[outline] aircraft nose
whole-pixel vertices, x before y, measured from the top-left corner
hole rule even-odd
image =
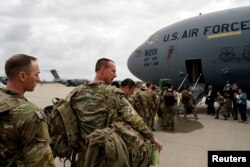
[[[139,48],[135,50],[129,57],[127,63],[128,68],[133,75],[137,76],[137,75],[138,71],[137,73],[138,68],[135,68],[138,66],[138,62],[141,58],[142,56],[142,52]]]

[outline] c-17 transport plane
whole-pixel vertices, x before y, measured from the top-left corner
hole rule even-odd
[[[64,79],[60,78],[59,74],[58,74],[56,69],[53,69],[49,71],[52,73],[52,74],[54,78],[53,82],[57,82],[63,84],[67,86],[77,86],[81,84],[83,84],[89,81],[86,79]]]
[[[5,85],[7,84],[7,77],[5,76],[0,76],[0,82]]]
[[[0,87],[2,87],[2,86],[7,84],[7,76],[5,75],[4,74],[1,70],[0,73]]]
[[[151,82],[158,85],[160,79],[165,78],[171,79],[175,88],[182,89],[182,88],[196,85],[197,83],[206,85],[210,84],[215,85],[218,87],[223,87],[228,80],[230,83],[236,82],[250,94],[250,6],[246,6],[197,16],[168,26],[159,30],[149,37],[142,45],[135,49],[128,59],[127,64],[129,69],[133,75],[145,82]]]

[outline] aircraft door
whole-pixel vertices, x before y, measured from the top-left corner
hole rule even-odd
[[[202,68],[201,59],[189,59],[191,60],[186,60],[186,70],[188,74],[188,79],[191,84],[196,82],[199,77],[200,77],[199,81],[197,82],[200,83],[204,83],[204,80],[202,72]],[[201,77],[200,76],[201,74]]]

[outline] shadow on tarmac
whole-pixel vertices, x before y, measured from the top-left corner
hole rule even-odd
[[[156,124],[157,124],[157,131],[162,132],[179,133],[188,133],[193,131],[196,130],[200,129],[204,127],[199,121],[199,118],[198,120],[194,119],[193,115],[191,114],[187,115],[187,116],[186,120],[185,118],[180,115],[182,114],[176,114],[176,119],[175,130],[173,131],[170,130],[170,128],[168,128],[165,130],[162,129],[160,125],[160,124],[159,120]]]
[[[180,116],[180,114],[177,114],[176,119],[177,119],[175,129],[175,131],[173,132],[178,133],[188,133],[193,131],[196,130],[200,129],[204,127],[199,121],[199,118],[198,120],[194,119],[193,115],[191,113],[189,116],[188,114],[186,120],[185,118]]]

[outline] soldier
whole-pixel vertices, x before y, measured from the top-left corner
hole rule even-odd
[[[217,94],[217,98],[216,100],[219,105],[218,109],[216,110],[216,114],[215,119],[219,119],[219,115],[220,113],[224,116],[224,120],[225,120],[229,119],[227,117],[227,113],[226,102],[224,98],[218,90]]]
[[[50,139],[48,131],[47,122],[43,112],[34,104],[30,102],[23,96],[26,91],[33,91],[39,79],[39,68],[35,57],[22,54],[17,54],[7,60],[5,66],[5,72],[8,78],[6,89],[0,89],[0,160],[0,166],[22,166],[31,167],[45,166],[55,166],[52,152],[49,143]]]
[[[184,117],[186,120],[186,114],[192,113],[193,114],[195,119],[198,119],[197,114],[195,107],[195,100],[192,94],[187,90],[183,90],[181,94],[181,101],[184,105]]]
[[[153,85],[150,87],[152,91],[152,97],[154,104],[152,110],[151,123],[150,121],[151,128],[154,132],[155,130],[154,125],[156,113],[158,112],[159,102],[159,97],[157,91],[156,93],[156,89],[155,85]]]
[[[116,87],[119,88],[120,88],[120,83],[117,81],[113,81],[111,84],[111,85]]]
[[[161,126],[162,126],[165,131],[169,125],[170,126],[170,130],[174,130],[175,124],[176,109],[177,99],[177,93],[173,90],[173,86],[172,85],[168,85],[166,89],[164,89],[161,98],[161,109],[162,113]]]
[[[132,94],[135,89],[135,83],[132,79],[126,78],[128,79],[123,80],[121,83],[120,89],[123,91],[126,96],[126,98]]]
[[[149,115],[147,107],[147,103],[146,99],[144,95],[145,92],[141,90],[142,84],[141,82],[137,82],[136,85],[136,87],[133,93],[134,94],[131,94],[128,98],[129,101],[134,108],[137,112],[143,119],[146,124],[146,119],[148,116]]]
[[[154,119],[156,112],[156,102],[157,104],[156,98],[157,100],[156,93],[152,90],[152,86],[154,86],[150,83],[146,83],[146,85],[147,89],[143,92],[145,92],[146,102],[147,100],[147,105],[148,113],[149,113],[147,118],[146,119],[146,124],[150,127],[151,127],[152,130],[155,130],[153,126]]]
[[[103,166],[109,166],[120,167],[130,166],[135,167],[139,166],[143,167],[149,166],[149,162],[151,154],[151,143],[156,145],[160,151],[162,147],[161,143],[155,139],[151,130],[147,127],[142,119],[124,97],[124,93],[120,90],[110,85],[116,76],[116,70],[115,63],[111,60],[104,58],[102,58],[97,61],[95,69],[96,75],[93,82],[77,87],[78,90],[76,94],[72,96],[71,101],[72,106],[79,120],[80,138],[81,150],[78,156],[79,164],[80,167],[84,166],[88,167],[103,164]],[[101,146],[101,142],[105,145],[105,149]],[[114,145],[113,147],[108,147]]]

